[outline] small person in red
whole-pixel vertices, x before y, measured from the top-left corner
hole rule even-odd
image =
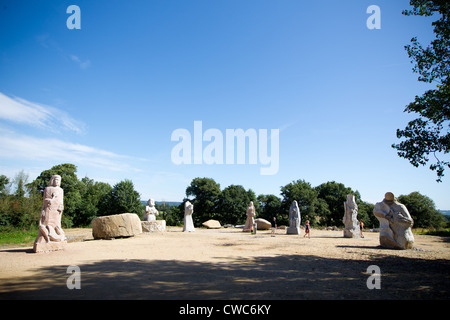
[[[309,239],[310,237],[310,227],[309,220],[307,220],[305,226],[305,232],[304,236],[305,238],[307,234]]]

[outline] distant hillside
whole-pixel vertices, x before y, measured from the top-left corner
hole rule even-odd
[[[439,210],[444,216],[448,222],[449,220],[450,222],[450,210]]]
[[[164,203],[168,206],[178,206],[182,203],[181,202],[169,201],[155,201],[155,204],[160,205],[162,205]],[[148,200],[146,201],[142,201],[141,199],[141,203],[144,205],[146,205]]]

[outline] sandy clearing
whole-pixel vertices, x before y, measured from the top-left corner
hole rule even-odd
[[[8,248],[0,250],[0,299],[245,299],[450,299],[450,238],[415,235],[416,245],[415,250],[392,250],[379,247],[378,234],[366,232],[364,239],[348,239],[342,237],[342,231],[312,230],[311,239],[293,235],[285,235],[285,230],[277,230],[276,236],[272,237],[269,231],[260,231],[255,235],[243,233],[241,229],[198,229],[192,233],[183,233],[181,228],[169,227],[165,233],[145,233],[135,237],[111,240],[79,240],[91,238],[90,229],[67,230],[70,241],[66,250],[48,253],[33,254],[30,248]],[[81,271],[81,290],[69,290],[65,283],[70,274],[66,273],[68,265],[78,265]],[[368,290],[366,283],[369,276],[366,272],[369,265],[380,266],[382,288],[378,290]]]

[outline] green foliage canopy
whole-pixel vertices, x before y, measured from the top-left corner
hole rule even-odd
[[[260,208],[258,216],[272,223],[274,216],[277,220],[277,223],[280,224],[282,223],[287,224],[287,220],[282,214],[282,203],[280,198],[271,194],[266,195],[260,195],[257,197],[257,201],[259,204]]]
[[[431,161],[429,168],[437,173],[437,181],[441,182],[446,168],[450,168],[450,161],[446,160],[450,151],[450,82],[449,78],[450,70],[450,2],[446,0],[411,0],[412,10],[404,10],[403,15],[429,16],[438,15],[439,19],[432,23],[436,37],[425,49],[418,41],[416,37],[412,38],[410,45],[404,46],[409,56],[415,64],[413,71],[419,74],[418,80],[427,83],[436,83],[436,89],[426,91],[422,96],[416,96],[414,101],[407,105],[404,111],[410,113],[417,113],[420,117],[411,121],[404,130],[397,129],[397,139],[406,138],[398,144],[392,144],[392,147],[398,150],[398,155],[408,160],[414,166],[424,165]],[[434,160],[429,160],[431,154]]]
[[[230,185],[223,190],[218,204],[218,211],[220,214],[220,218],[221,220],[231,224],[242,224],[246,221],[246,216],[247,208],[250,202],[253,201],[255,207],[255,211],[258,212],[259,204],[254,193],[251,189],[247,191],[243,186],[239,185]]]
[[[303,180],[298,180],[290,183],[282,187],[281,186],[282,204],[282,210],[285,214],[289,214],[289,208],[295,199],[298,203],[302,219],[302,223],[307,220],[310,220],[311,224],[315,224],[319,216],[328,216],[330,213],[329,209],[324,200],[318,198],[318,191],[312,187],[310,183]]]
[[[344,204],[347,194],[354,194],[358,205],[358,219],[362,219],[367,227],[378,227],[378,221],[373,214],[373,204],[362,201],[360,193],[343,184],[332,181],[313,187],[309,182],[299,179],[281,187],[281,198],[271,194],[262,194],[257,197],[251,189],[246,189],[241,185],[231,185],[221,190],[220,185],[210,178],[194,178],[186,190],[187,199],[194,204],[194,223],[198,226],[208,219],[217,219],[223,224],[241,224],[245,222],[247,207],[250,201],[254,202],[257,217],[272,221],[273,217],[277,218],[278,225],[288,224],[289,207],[294,199],[298,202],[302,217],[302,221],[309,220],[312,226],[330,225],[343,226]],[[57,174],[62,177],[61,186],[64,190],[64,204],[63,227],[86,226],[97,216],[108,215],[127,212],[137,213],[142,219],[145,207],[140,200],[140,195],[134,188],[133,181],[124,179],[112,187],[108,184],[85,177],[79,180],[76,175],[77,167],[72,164],[60,164],[42,172],[33,182],[27,183],[28,176],[22,171],[12,179],[0,174],[0,228],[7,227],[28,228],[37,224],[42,204],[42,194],[52,175]],[[443,225],[444,218],[430,198],[417,192],[406,195],[398,196],[399,201],[406,205],[415,221],[415,227],[430,228],[438,228]],[[179,206],[156,205],[162,218],[166,220],[168,225],[182,225],[184,213],[184,202]]]
[[[115,185],[110,192],[106,195],[105,204],[107,211],[103,211],[102,214],[113,215],[111,214],[130,213],[137,213],[142,219],[144,210],[143,206],[140,201],[140,196],[138,192],[134,188],[133,181],[125,179]]]
[[[354,191],[350,188],[345,186],[344,184],[331,181],[332,182],[327,182],[320,185],[315,188],[318,193],[318,197],[326,202],[329,211],[327,215],[322,215],[324,219],[324,225],[343,226],[344,203],[347,199],[347,195],[351,194],[355,195],[356,204],[361,203],[361,197],[359,191]]]
[[[45,170],[32,182],[29,185],[32,193],[43,195],[44,190],[48,185],[50,178],[54,175],[61,175],[61,187],[64,191],[64,213],[62,217],[62,225],[65,227],[71,227],[73,224],[73,220],[77,221],[79,212],[79,208],[82,200],[80,190],[80,182],[76,174],[77,168],[74,164],[65,163],[53,166],[51,169]]]
[[[438,228],[442,227],[445,223],[445,219],[443,215],[436,208],[433,200],[427,196],[423,195],[418,192],[413,192],[407,195],[402,195],[398,197],[398,201],[406,206],[410,214],[414,221],[414,227],[419,228]]]
[[[218,202],[221,195],[220,184],[216,183],[213,179],[209,178],[198,178],[193,179],[189,185],[186,190],[186,195],[189,200],[194,206],[194,211],[193,220],[196,225],[214,217],[217,215],[218,206]],[[186,198],[182,205],[182,211],[184,214],[184,204],[187,200]]]

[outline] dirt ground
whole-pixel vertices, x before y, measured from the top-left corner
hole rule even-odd
[[[310,239],[295,235],[286,235],[284,230],[278,230],[273,238],[269,231],[260,231],[255,235],[243,233],[241,229],[198,229],[191,233],[182,232],[182,228],[170,227],[164,233],[144,233],[135,237],[109,240],[93,240],[90,229],[66,229],[69,240],[66,250],[47,253],[33,253],[30,247],[0,249],[0,299],[207,299],[256,299],[260,300],[323,299],[450,299],[450,238],[415,235],[415,248],[411,250],[395,250],[380,248],[378,233],[365,232],[363,239],[344,239],[342,231],[312,230]],[[66,284],[68,277],[67,267],[74,264],[80,268],[81,289],[69,290]],[[381,288],[369,290],[367,286],[368,277],[367,268],[373,264],[380,268]]]

